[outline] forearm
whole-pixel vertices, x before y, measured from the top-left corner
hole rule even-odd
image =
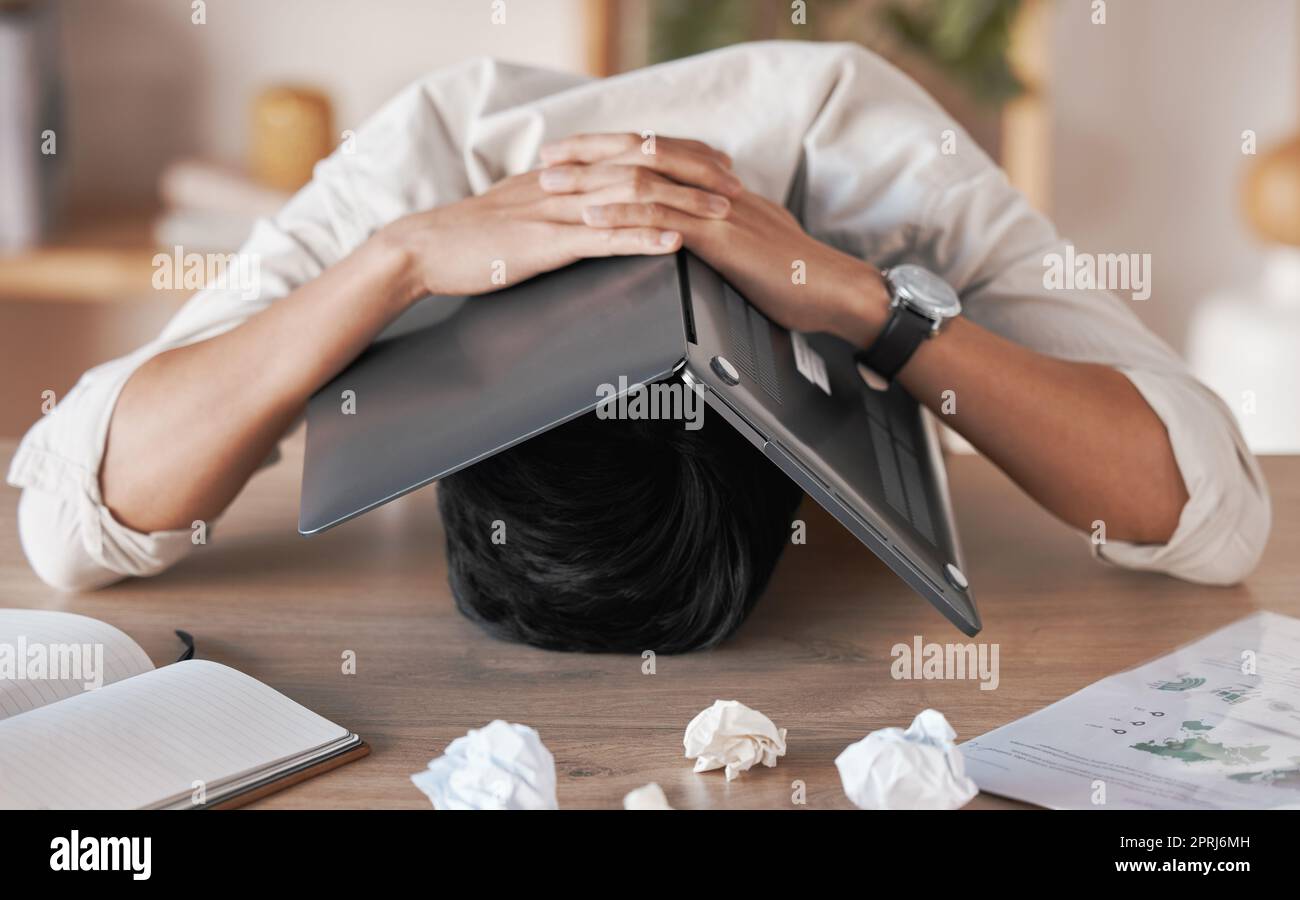
[[[1041,504],[1074,527],[1090,531],[1098,520],[1105,523],[1107,538],[1138,543],[1165,543],[1172,536],[1188,496],[1163,423],[1124,374],[1105,366],[1066,361],[1034,352],[958,317],[936,338],[923,343],[899,376],[907,390],[986,455]]]
[[[923,342],[897,377],[907,390],[1002,469],[1044,507],[1074,527],[1090,531],[1098,520],[1105,523],[1106,537],[1136,543],[1166,543],[1173,533],[1188,495],[1164,424],[1129,380],[1114,368],[1065,360],[1035,352],[960,317],[947,323],[938,337]],[[878,272],[855,262],[856,271],[838,279],[839,300],[830,304],[844,316],[832,327],[854,346],[867,347],[873,342],[889,315],[887,292]]]
[[[103,500],[121,523],[138,531],[174,530],[217,516],[229,504],[312,395],[363,350],[383,328],[422,294],[477,295],[501,287],[494,277],[500,263],[514,283],[587,257],[676,252],[681,236],[654,228],[591,228],[579,223],[586,193],[576,193],[560,203],[543,191],[535,171],[505,179],[483,194],[395,220],[341,262],[233,330],[212,339],[160,354],[134,373],[119,396],[100,473]],[[718,179],[724,178],[720,162],[707,169]],[[698,201],[704,192],[694,191],[678,202]]]
[[[123,525],[146,532],[190,527],[192,521],[214,519],[230,503],[303,408],[308,398],[368,345],[375,335],[407,306],[413,297],[401,255],[382,241],[371,241],[318,277],[227,333],[155,356],[134,373],[121,392],[112,420],[99,479],[104,502]]]

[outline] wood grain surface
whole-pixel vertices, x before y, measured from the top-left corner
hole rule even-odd
[[[15,527],[16,489],[0,488],[0,605],[73,611],[109,621],[135,638],[159,665],[173,660],[182,649],[172,630],[183,627],[196,637],[198,656],[234,666],[361,735],[374,749],[369,757],[259,801],[258,807],[429,807],[407,777],[467,730],[497,718],[535,726],[557,761],[560,807],[617,807],[626,791],[656,780],[676,808],[792,808],[793,782],[804,782],[807,808],[847,807],[833,760],[844,747],[875,728],[907,724],[925,706],[940,709],[964,740],[1011,721],[1111,673],[1136,665],[1261,608],[1300,616],[1300,457],[1264,458],[1276,519],[1261,567],[1242,586],[1214,589],[1112,568],[1091,559],[1087,541],[1043,513],[987,461],[957,456],[948,463],[970,577],[986,628],[978,639],[1000,645],[1000,684],[985,692],[973,681],[904,681],[890,677],[890,648],[898,642],[965,640],[824,512],[805,501],[808,542],[788,548],[769,591],[738,635],[716,651],[656,658],[655,674],[643,674],[640,656],[559,654],[494,641],[456,613],[449,593],[434,489],[422,490],[316,538],[296,533],[301,434],[286,442],[283,462],[258,474],[196,554],[163,576],[120,584],[91,595],[62,595],[39,582],[25,564]],[[718,699],[740,699],[789,730],[789,752],[774,769],[757,768],[728,784],[720,772],[694,774],[682,751],[683,728],[696,713]],[[356,675],[342,674],[342,654],[356,652]],[[982,794],[971,806],[1020,806]],[[0,444],[0,462],[7,466],[14,444]]]

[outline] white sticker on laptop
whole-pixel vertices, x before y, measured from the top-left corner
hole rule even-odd
[[[823,357],[810,347],[806,339],[800,332],[790,332],[796,367],[801,375],[818,387],[829,396],[831,391],[828,375]]]

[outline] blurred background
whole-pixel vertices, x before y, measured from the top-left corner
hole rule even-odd
[[[311,166],[403,85],[432,69],[481,55],[601,76],[747,39],[856,40],[889,57],[935,95],[1080,251],[1151,253],[1154,294],[1133,307],[1228,402],[1259,452],[1300,451],[1300,0],[611,0],[0,0],[0,440],[16,438],[40,415],[45,391],[61,398],[82,371],[149,340],[191,291],[153,289],[153,254],[176,245],[202,252],[233,251],[255,217],[269,213],[309,177]]]

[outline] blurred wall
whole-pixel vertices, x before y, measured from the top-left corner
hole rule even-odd
[[[1153,253],[1154,295],[1135,309],[1151,326],[1181,351],[1191,314],[1198,302],[1223,285],[1252,283],[1260,268],[1263,247],[1249,234],[1239,210],[1239,185],[1247,159],[1241,153],[1241,131],[1255,129],[1262,149],[1300,127],[1300,0],[1109,0],[1106,25],[1090,24],[1094,0],[1048,0],[1051,11],[1045,36],[1051,110],[1049,161],[1053,215],[1063,233],[1084,250]],[[492,0],[207,0],[207,24],[192,25],[190,0],[54,0],[60,13],[68,118],[59,144],[76,195],[136,206],[153,200],[159,168],[178,156],[201,155],[237,162],[245,156],[250,100],[267,83],[285,80],[319,84],[335,97],[338,130],[355,125],[410,80],[438,66],[485,54],[575,71],[588,65],[587,0],[508,0],[506,24],[492,24]],[[112,311],[13,303],[0,311],[0,355],[19,360],[31,334],[61,334],[62,366],[49,359],[9,410],[0,403],[0,433],[17,434],[37,412],[40,387],[63,392],[87,366],[126,351],[153,335],[172,302],[159,300],[148,310]]]
[[[306,82],[326,89],[334,98],[338,131],[356,125],[405,84],[434,68],[484,54],[555,68],[583,70],[587,46],[583,0],[508,0],[504,25],[492,23],[492,0],[388,0],[361,3],[343,0],[206,0],[206,25],[192,24],[190,0],[61,0],[62,58],[69,115],[67,125],[73,197],[108,197],[125,202],[151,198],[160,166],[179,156],[198,154],[236,162],[245,158],[250,102],[260,88],[277,81]]]
[[[1262,247],[1248,230],[1240,208],[1240,183],[1250,157],[1242,156],[1242,131],[1255,130],[1261,150],[1300,129],[1300,4],[1295,0],[1109,0],[1106,25],[1091,25],[1092,0],[1057,0],[1049,35],[1052,118],[1051,167],[1053,216],[1062,233],[1082,250],[1152,253],[1153,297],[1134,306],[1146,323],[1181,351],[1192,311],[1211,291],[1226,285],[1254,283],[1261,268]]]
[[[282,80],[324,87],[334,98],[337,131],[357,125],[402,87],[429,70],[484,54],[555,68],[582,70],[587,63],[586,0],[507,0],[505,24],[492,24],[492,0],[206,0],[206,25],[191,24],[191,0],[52,0],[59,19],[65,119],[57,143],[71,203],[110,232],[127,232],[125,210],[154,204],[161,167],[178,157],[197,156],[238,163],[245,159],[251,100],[262,87]],[[0,439],[18,437],[39,417],[45,389],[62,397],[85,369],[133,349],[156,335],[179,303],[174,295],[159,295],[92,304],[11,300],[0,301],[0,368],[7,388],[0,395]]]

